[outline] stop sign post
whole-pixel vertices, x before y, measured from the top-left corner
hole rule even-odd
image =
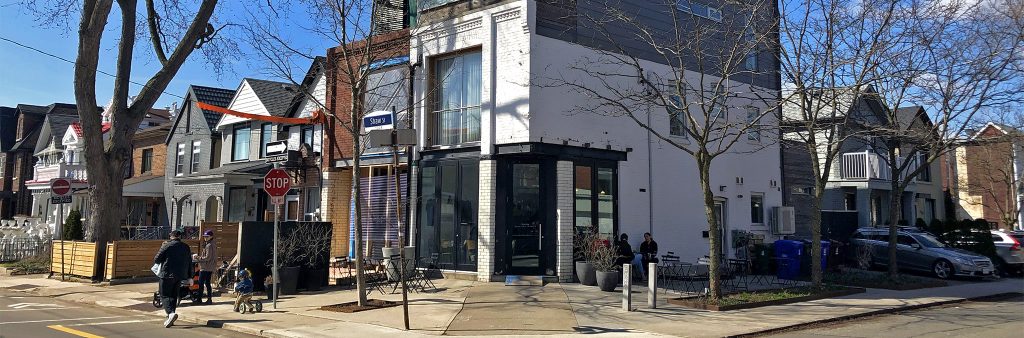
[[[290,177],[283,169],[275,168],[269,171],[264,177],[264,189],[267,194],[271,196],[271,201],[274,206],[274,239],[273,262],[273,278],[274,282],[273,293],[273,308],[276,309],[277,302],[280,288],[280,280],[278,272],[278,252],[279,230],[279,209],[281,204],[283,204],[284,197],[290,189]]]
[[[58,213],[56,231],[61,241],[60,249],[61,251],[61,279],[64,280],[65,276],[63,226],[64,219],[63,210],[63,204],[70,203],[71,201],[71,181],[65,178],[57,178],[50,181],[51,199],[51,204],[58,204]]]

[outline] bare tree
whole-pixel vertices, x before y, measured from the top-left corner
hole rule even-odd
[[[388,31],[394,28],[381,21],[380,11],[403,10],[397,1],[375,0],[302,0],[291,6],[261,5],[251,13],[252,21],[247,27],[248,39],[256,48],[257,57],[268,64],[266,71],[274,76],[299,85],[303,79],[294,75],[297,63],[310,62],[322,51],[302,47],[277,29],[291,15],[316,18],[302,28],[308,35],[337,44],[327,51],[326,71],[330,87],[337,91],[328,93],[327,102],[307,91],[303,95],[323,111],[329,120],[325,129],[343,130],[351,139],[351,162],[353,213],[356,277],[359,306],[365,306],[367,299],[366,287],[363,272],[364,251],[363,234],[363,198],[360,186],[360,157],[366,149],[362,123],[364,115],[381,100],[395,100],[396,96],[377,93],[381,88],[391,88],[395,83],[385,77],[375,76],[381,63],[408,54],[408,31]]]
[[[139,16],[138,0],[116,0],[120,15],[120,22],[111,107],[106,108],[110,121],[109,137],[103,137],[102,109],[97,104],[96,82],[99,66],[99,54],[115,0],[91,0],[62,2],[39,0],[29,2],[27,7],[35,13],[40,21],[51,21],[68,28],[75,15],[80,15],[77,56],[74,73],[75,99],[84,136],[83,140],[86,159],[90,199],[87,239],[103,247],[109,241],[116,240],[119,226],[123,223],[122,198],[124,176],[121,169],[131,157],[131,140],[145,114],[156,102],[182,65],[194,51],[204,47],[203,52],[209,58],[220,52],[212,43],[219,30],[211,24],[217,0],[204,0],[193,10],[186,4],[176,0],[167,0],[157,4],[156,0],[145,0],[145,13]],[[134,98],[130,99],[132,80],[132,62],[136,59],[135,50],[137,38],[148,39],[152,46],[153,53],[161,68],[143,84]],[[146,27],[148,31],[138,32],[137,27]]]
[[[831,0],[815,0],[796,3],[780,2],[780,66],[784,83],[782,126],[785,139],[796,142],[786,142],[784,146],[793,145],[808,154],[813,175],[813,202],[810,209],[811,251],[811,275],[813,284],[820,287],[822,280],[821,257],[821,216],[822,202],[836,161],[840,155],[847,140],[864,135],[857,112],[870,100],[876,100],[870,86],[875,70],[881,62],[890,36],[887,32],[893,28],[894,13],[885,7],[850,6],[849,1]]]
[[[596,32],[595,43],[587,46],[593,53],[574,62],[557,76],[548,75],[536,80],[539,86],[565,88],[583,96],[585,103],[573,108],[573,112],[626,118],[659,141],[678,149],[695,160],[709,232],[710,296],[716,300],[721,298],[720,271],[724,252],[721,229],[715,211],[715,196],[711,186],[711,168],[722,155],[759,151],[774,140],[779,98],[777,69],[774,62],[778,40],[777,9],[774,1],[723,1],[721,7],[708,7],[695,2],[657,1],[653,15],[669,23],[668,27],[651,25],[653,21],[632,11],[630,5],[620,1],[600,1],[602,10],[592,13],[580,13],[570,19]],[[664,120],[670,121],[666,129]]]
[[[979,113],[1023,101],[1024,94],[1021,90],[1024,77],[1020,71],[1024,55],[1020,52],[1024,44],[1024,4],[1019,0],[997,1],[901,2],[890,9],[898,18],[890,34],[896,37],[887,45],[885,61],[875,69],[875,84],[888,107],[886,119],[872,133],[880,137],[872,139],[877,149],[883,149],[891,178],[890,183],[888,272],[891,277],[897,275],[899,267],[896,260],[897,230],[902,221],[903,195],[909,185],[936,160],[965,139],[967,130],[976,126]],[[875,6],[868,2],[864,6]]]

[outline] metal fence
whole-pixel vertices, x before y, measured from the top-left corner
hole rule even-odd
[[[0,240],[0,262],[11,262],[34,256],[46,255],[49,241],[43,240],[36,238],[5,238]]]

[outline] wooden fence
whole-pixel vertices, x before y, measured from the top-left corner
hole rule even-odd
[[[119,241],[109,242],[107,246],[105,265],[105,279],[109,280],[127,278],[150,277],[154,276],[151,270],[154,258],[161,246],[166,241],[162,240],[125,240]],[[198,253],[199,240],[184,240],[184,242],[190,246],[193,253]]]
[[[239,222],[202,222],[200,228],[201,233],[205,233],[206,230],[213,230],[215,240],[217,244],[217,257],[216,262],[228,261],[230,262],[239,251]],[[199,251],[194,252],[199,254]]]
[[[62,273],[91,279],[97,275],[98,265],[102,257],[98,251],[97,243],[74,241],[66,241],[54,240],[51,252],[51,271],[55,274],[60,274]]]

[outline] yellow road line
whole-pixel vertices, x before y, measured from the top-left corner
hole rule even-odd
[[[90,338],[104,338],[104,337],[78,330],[65,327],[62,325],[49,325],[48,328],[67,333],[77,336],[81,337]]]

